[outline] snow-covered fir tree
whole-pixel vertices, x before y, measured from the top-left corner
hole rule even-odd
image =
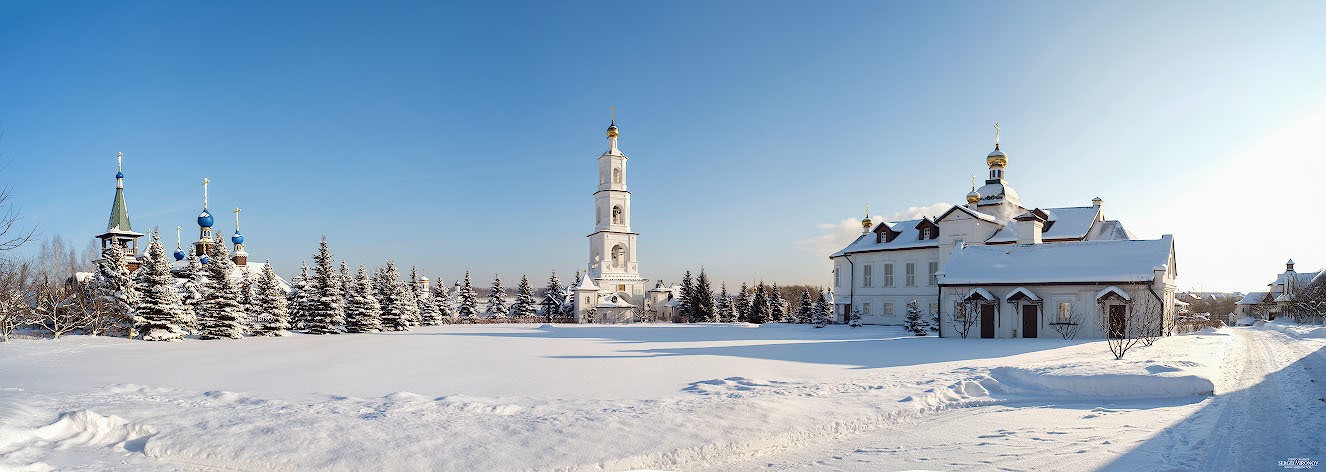
[[[499,276],[495,276],[488,298],[487,305],[487,310],[490,316],[497,318],[501,318],[506,316],[507,308],[505,300],[505,295],[504,290]]]
[[[904,326],[906,329],[918,336],[924,336],[928,334],[929,328],[929,323],[925,318],[916,300],[911,300],[906,305],[907,313]]]
[[[716,321],[715,317],[714,296],[710,281],[703,267],[697,277],[693,293],[693,298],[691,302],[695,316],[699,321],[710,322]]]
[[[350,287],[354,280],[354,276],[350,272],[346,260],[341,260],[339,268],[338,281],[342,296],[342,307],[348,306],[350,295]]]
[[[788,321],[784,300],[775,281],[770,288],[770,294],[768,298],[769,312],[769,320],[772,322],[784,322]]]
[[[748,322],[756,324],[762,324],[770,321],[769,316],[770,312],[768,304],[768,300],[766,294],[766,286],[761,282],[756,288],[752,300]]]
[[[191,253],[185,258],[185,263],[176,276],[185,280],[181,286],[182,299],[186,308],[185,319],[185,325],[188,331],[197,332],[197,317],[196,313],[199,305],[203,299],[202,288],[204,273],[203,267],[198,257]]]
[[[246,272],[242,272],[238,283],[241,296],[241,304],[248,318],[243,323],[246,329],[253,329],[257,324],[258,313],[254,306],[254,300],[255,282],[252,278],[248,277]],[[244,335],[251,335],[254,333],[246,331]]]
[[[310,289],[310,272],[306,262],[301,264],[301,271],[299,276],[295,277],[293,281],[292,290],[288,296],[288,309],[290,313],[292,329],[301,330],[306,329],[309,315],[308,308],[311,294]]]
[[[736,296],[735,303],[735,309],[736,319],[733,321],[741,322],[745,322],[749,320],[751,313],[751,299],[749,287],[744,281]]]
[[[91,327],[94,332],[101,330],[123,336],[134,337],[135,311],[139,299],[135,283],[125,261],[125,254],[119,245],[113,243],[104,253],[104,257],[97,262],[95,279],[92,286],[96,296],[102,300],[105,319],[98,322],[99,326]]]
[[[177,288],[157,232],[154,231],[145,258],[139,270],[136,330],[144,340],[155,341],[174,341],[182,339],[185,334],[185,314],[187,310]]]
[[[346,317],[346,331],[352,333],[375,332],[382,330],[381,313],[380,306],[373,292],[374,283],[370,278],[365,267],[360,265],[356,276],[352,277],[347,285],[348,298],[345,311]]]
[[[822,327],[826,324],[831,322],[832,318],[832,307],[828,302],[824,291],[820,289],[815,304],[814,314],[812,320],[818,327]]]
[[[398,297],[402,301],[401,308],[402,318],[407,324],[410,327],[420,326],[422,321],[417,292],[414,285],[407,282],[401,282],[397,284],[398,290]]]
[[[565,288],[561,285],[559,280],[555,271],[553,271],[550,276],[549,280],[544,292],[544,299],[542,311],[546,321],[551,322],[552,317],[561,316],[562,306],[562,301],[565,297]]]
[[[529,282],[527,276],[523,275],[518,285],[516,299],[510,308],[510,315],[514,318],[522,320],[528,317],[533,317],[537,311],[537,307],[532,286]]]
[[[735,315],[733,302],[726,289],[725,282],[720,285],[720,291],[715,309],[715,317],[717,322],[731,322],[735,320]]]
[[[269,261],[266,261],[260,275],[254,284],[251,317],[257,321],[250,328],[250,332],[256,336],[284,336],[290,333],[290,316],[288,308],[287,295]]]
[[[456,316],[454,304],[451,295],[450,291],[443,282],[443,280],[439,277],[436,283],[432,288],[433,294],[433,300],[441,323],[449,324],[454,322]]]
[[[677,308],[677,315],[688,322],[696,322],[694,301],[695,295],[695,287],[692,278],[692,273],[688,269],[684,274],[680,286],[680,299]]]
[[[340,290],[339,273],[333,264],[333,258],[325,236],[322,237],[318,251],[314,256],[314,264],[309,286],[310,296],[308,300],[307,317],[305,324],[305,331],[311,334],[335,334],[341,332],[344,322],[343,297]]]
[[[463,321],[472,321],[478,316],[478,307],[477,294],[472,285],[470,274],[466,271],[465,277],[457,295],[457,313],[459,318]]]
[[[809,289],[803,289],[801,299],[796,311],[795,321],[796,323],[805,324],[811,323],[814,316],[814,303],[808,290]]]
[[[209,261],[205,266],[207,276],[203,288],[204,299],[200,305],[198,315],[199,339],[239,339],[248,328],[242,324],[248,319],[240,302],[241,296],[238,283],[232,276],[235,266],[224,244],[210,244],[208,255]]]
[[[373,293],[380,306],[382,330],[402,331],[408,330],[410,313],[407,309],[407,300],[404,296],[405,292],[399,279],[399,274],[393,261],[388,260],[385,266],[379,269],[375,275],[373,282]]]

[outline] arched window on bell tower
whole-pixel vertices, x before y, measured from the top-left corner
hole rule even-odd
[[[618,244],[613,247],[611,255],[612,259],[612,266],[616,268],[625,268],[626,264],[626,248],[622,245]]]
[[[624,216],[623,211],[621,206],[614,206],[612,209],[612,224],[616,224],[619,225],[624,224]]]
[[[622,169],[619,167],[614,167],[612,172],[613,174],[613,178],[612,180],[614,184],[622,184],[623,180]]]

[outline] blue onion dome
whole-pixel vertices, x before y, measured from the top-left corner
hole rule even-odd
[[[205,228],[209,228],[213,226],[214,221],[213,217],[208,210],[204,209],[197,218],[197,222],[200,227]]]
[[[245,238],[242,234],[237,231],[233,234],[231,238],[231,242],[236,245],[243,244],[245,240]]]
[[[176,261],[184,260],[186,258],[186,254],[182,249],[177,249],[173,254]]]
[[[123,172],[117,172],[116,177],[118,179],[123,179],[124,177],[124,176]]]
[[[208,255],[204,255],[199,258],[200,263],[204,264],[208,264],[210,262],[210,258]]]

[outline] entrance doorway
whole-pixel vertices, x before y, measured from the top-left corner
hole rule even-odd
[[[1126,328],[1126,322],[1125,313],[1126,307],[1123,305],[1109,305],[1109,331],[1108,336],[1111,338],[1123,338]]]
[[[1038,306],[1031,304],[1022,305],[1022,332],[1024,338],[1038,338]]]
[[[986,303],[988,304],[982,304],[980,309],[981,325],[981,338],[995,338],[995,308],[994,304]]]

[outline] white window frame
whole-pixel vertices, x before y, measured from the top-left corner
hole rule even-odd
[[[907,262],[905,266],[905,276],[906,286],[911,287],[916,286],[916,266],[915,262]]]
[[[883,316],[894,316],[895,312],[894,311],[894,303],[883,303]]]
[[[870,316],[871,314],[871,303],[869,302],[863,302],[862,307],[862,316]]]
[[[863,264],[863,277],[862,279],[863,287],[871,287],[873,282],[873,264]]]
[[[1067,322],[1071,321],[1072,313],[1072,303],[1067,301],[1061,301],[1058,305],[1059,312],[1058,315],[1058,322]]]
[[[938,261],[929,261],[928,264],[928,273],[929,271],[928,284],[929,286],[933,286],[937,284]]]
[[[894,264],[890,263],[885,263],[884,266],[883,282],[882,286],[887,287],[894,287]]]

